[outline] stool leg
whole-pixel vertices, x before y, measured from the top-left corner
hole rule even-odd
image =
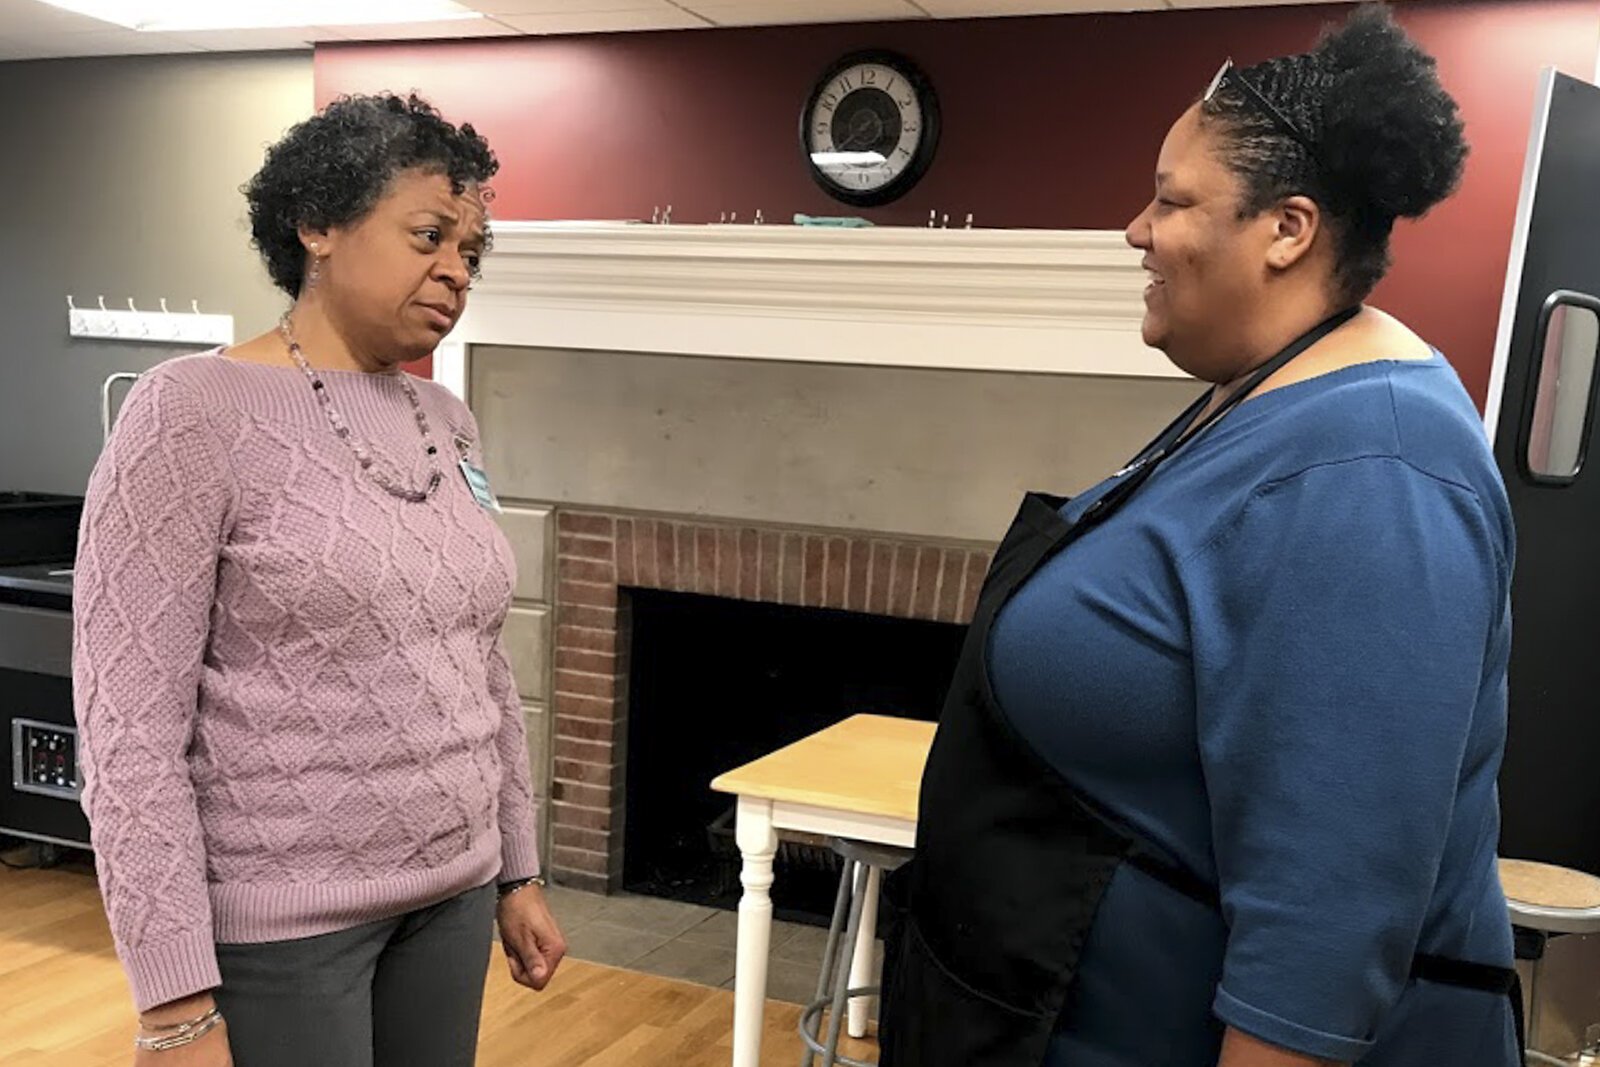
[[[823,1062],[823,1067],[835,1067],[838,1054],[838,1044],[845,1012],[845,1003],[849,977],[849,969],[841,959],[838,966]],[[865,867],[858,865],[845,940],[840,953],[852,951],[861,927],[861,916],[864,903],[867,872]]]
[[[1525,1022],[1525,1036],[1529,1052],[1536,1053],[1535,1034],[1541,1034],[1542,1010],[1539,998],[1541,973],[1543,962],[1542,952],[1541,957],[1530,962],[1529,979],[1526,996],[1528,1007]],[[1535,1059],[1531,1054],[1528,1059]]]
[[[834,909],[814,1000],[821,1000],[828,992],[833,978],[837,949],[847,917],[847,911],[851,898],[851,890],[855,867],[854,861],[844,860]],[[801,1058],[801,1067],[812,1067],[815,1053],[806,1045]]]
[[[880,868],[869,866],[859,935],[856,940],[848,985],[853,989],[873,985],[871,972],[875,953],[877,919],[882,873]],[[850,999],[848,1011],[848,1032],[851,1037],[860,1039],[866,1036],[868,1019],[872,998],[863,996]]]

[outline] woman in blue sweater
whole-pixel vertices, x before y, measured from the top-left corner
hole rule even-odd
[[[1420,215],[1455,190],[1466,152],[1456,108],[1424,55],[1379,8],[1364,8],[1310,53],[1223,71],[1166,136],[1157,166],[1156,197],[1126,231],[1149,272],[1144,339],[1212,388],[1124,470],[1071,502],[1030,495],[995,559],[929,761],[915,859],[903,879],[908,911],[891,953],[885,1006],[884,1064],[921,1067],[1440,1067],[1512,1067],[1521,1041],[1510,926],[1496,871],[1497,775],[1504,743],[1513,529],[1505,495],[1475,408],[1446,360],[1398,321],[1362,303],[1385,272],[1394,219]]]

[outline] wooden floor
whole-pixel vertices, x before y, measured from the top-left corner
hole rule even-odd
[[[132,1006],[112,946],[93,875],[85,867],[44,871],[0,870],[0,1064],[10,1067],[125,1067],[131,1062]],[[537,995],[512,983],[497,952],[489,970],[478,1063],[482,1067],[725,1067],[731,1060],[732,993],[572,960],[565,962],[551,988]],[[767,1011],[762,1063],[788,1067],[798,1062],[801,1045],[794,1029],[799,1008],[772,1002]],[[874,1059],[872,1044],[846,1041],[845,1054]]]

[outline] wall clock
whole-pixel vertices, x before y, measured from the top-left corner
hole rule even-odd
[[[852,53],[833,63],[817,81],[800,116],[800,143],[810,174],[834,198],[854,206],[874,206],[891,202],[909,191],[929,168],[936,150],[940,131],[939,104],[932,86],[913,62],[891,51],[875,50]]]

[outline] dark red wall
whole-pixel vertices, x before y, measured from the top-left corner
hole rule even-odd
[[[939,22],[912,22],[427,43],[322,46],[315,53],[318,104],[345,92],[418,89],[456,121],[471,121],[489,137],[503,163],[494,212],[503,219],[649,218],[654,206],[673,204],[675,222],[715,221],[724,210],[781,222],[796,213],[865,215],[881,224],[924,225],[931,209],[990,227],[1120,228],[1148,198],[1154,159],[1164,132],[1229,54],[1241,63],[1310,47],[1320,26],[1344,13],[1339,5]],[[1400,19],[1439,61],[1443,79],[1462,105],[1474,151],[1461,194],[1418,225],[1402,224],[1396,238],[1397,267],[1374,301],[1400,315],[1450,356],[1481,403],[1486,384],[1537,73],[1545,64],[1592,78],[1600,45],[1600,0],[1519,0],[1419,2],[1398,5]],[[831,201],[809,180],[797,143],[798,113],[817,74],[843,51],[882,46],[907,53],[925,69],[940,95],[944,134],[932,171],[897,204],[861,212]]]

